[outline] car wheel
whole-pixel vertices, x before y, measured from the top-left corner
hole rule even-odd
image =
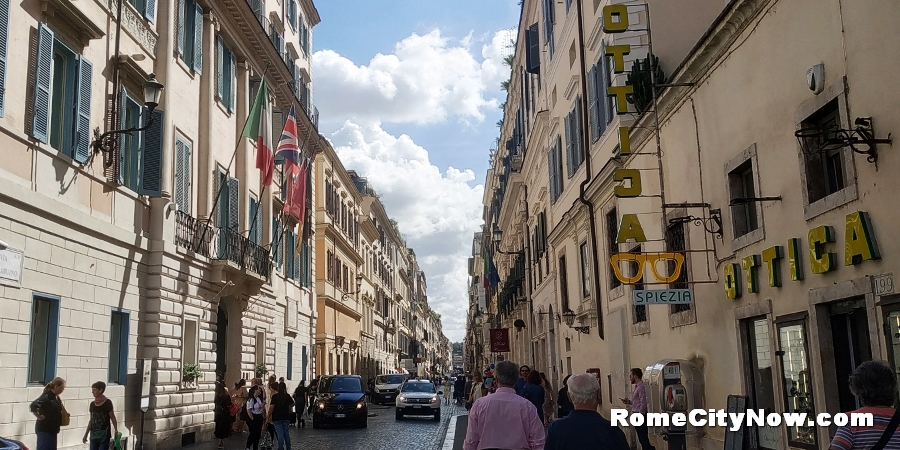
[[[320,429],[321,425],[320,426],[320,422],[318,422],[314,419],[313,418],[312,424],[312,428],[315,429]]]
[[[367,419],[364,418],[358,425],[361,428],[367,428]]]
[[[402,420],[403,418],[403,417],[402,413],[398,410],[395,412],[395,416],[396,420]]]

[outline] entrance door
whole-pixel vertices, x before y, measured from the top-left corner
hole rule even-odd
[[[754,410],[763,409],[767,414],[775,412],[775,399],[773,379],[772,339],[770,333],[769,323],[766,317],[763,316],[742,321],[743,329],[743,338],[746,343],[744,356],[746,365],[747,391],[749,395],[749,401],[748,408]],[[778,449],[778,427],[766,426],[757,426],[750,434],[751,448]]]
[[[900,303],[884,307],[885,322],[884,327],[885,334],[887,332],[886,340],[889,344],[888,348],[890,361],[896,377],[900,380]]]
[[[830,304],[832,339],[834,347],[835,365],[841,412],[851,411],[861,407],[846,381],[853,370],[863,362],[872,359],[866,308],[864,299],[856,299]]]
[[[216,361],[215,372],[221,376],[222,380],[226,380],[225,376],[227,367],[227,334],[228,322],[227,315],[224,309],[220,306],[217,313],[216,346]]]

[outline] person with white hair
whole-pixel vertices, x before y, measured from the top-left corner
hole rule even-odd
[[[597,412],[601,397],[599,382],[594,374],[587,373],[571,376],[567,381],[568,395],[575,408],[565,417],[552,422],[549,427],[544,450],[592,450],[596,449],[613,450],[628,450],[629,448],[624,432]]]

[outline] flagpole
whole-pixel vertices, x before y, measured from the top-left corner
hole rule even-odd
[[[201,238],[198,242],[198,246],[205,241],[206,232],[210,228],[209,224],[214,220],[220,198],[223,190],[228,183],[227,182],[232,167],[236,158],[237,151],[244,142],[244,137],[241,135],[237,140],[231,159],[225,173],[225,181],[219,188],[213,202],[213,207],[207,220],[207,225],[201,234]],[[261,83],[265,83],[265,77],[270,66],[268,62],[261,78]],[[243,135],[243,131],[250,119],[250,114],[248,114],[242,127],[241,128]],[[196,252],[199,248],[194,250]]]

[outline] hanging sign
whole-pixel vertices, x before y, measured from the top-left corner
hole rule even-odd
[[[510,352],[509,332],[509,328],[490,329],[490,340],[491,352]]]
[[[666,290],[637,290],[633,291],[633,301],[634,305],[663,304],[690,304],[694,303],[694,295],[691,289],[670,289]]]

